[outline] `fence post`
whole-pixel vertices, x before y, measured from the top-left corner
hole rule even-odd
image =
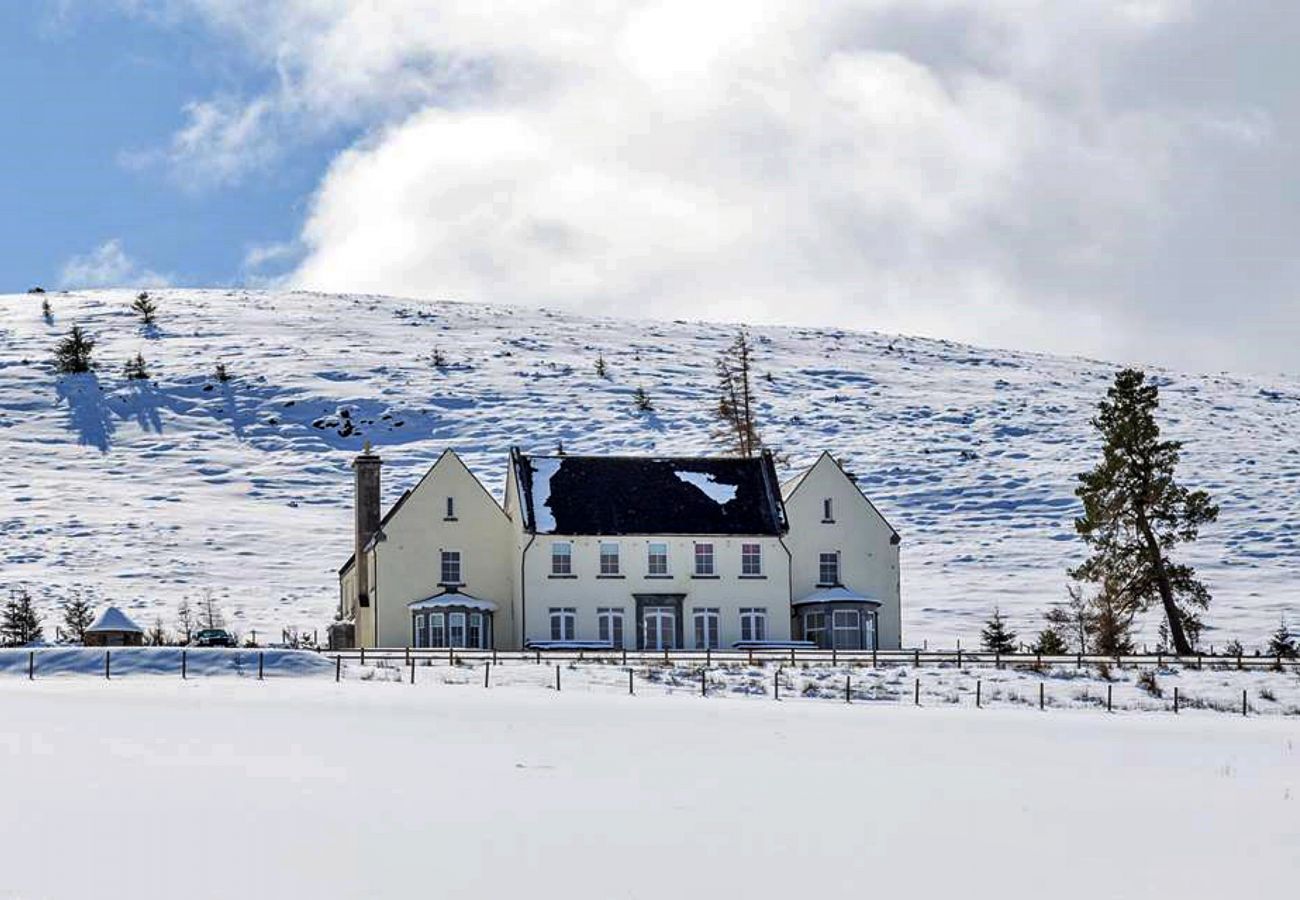
[[[846,703],[851,703],[851,677],[846,672],[845,695],[845,699]]]
[[[535,664],[540,665],[540,648],[535,648]]]
[[[982,681],[977,678],[976,701],[977,708],[980,708],[982,704]]]
[[[622,649],[622,663],[625,667],[627,664],[627,650],[625,645]]]
[[[29,651],[29,663],[28,670],[29,680],[34,680],[34,665],[35,651]]]
[[[408,663],[410,671],[410,684],[414,685],[416,677],[416,669],[415,662],[412,658]]]
[[[792,645],[790,648],[790,654],[792,667],[797,666],[795,653],[795,649]]]
[[[1077,656],[1077,668],[1082,668],[1082,651]]]
[[[561,689],[561,664],[556,664],[555,670],[556,674],[556,679],[555,688],[558,693]]]
[[[920,704],[920,684],[919,677],[916,677],[914,684],[914,705],[919,706]]]
[[[774,699],[779,701],[780,697],[780,685],[779,680],[781,672],[781,668],[779,666],[774,676]]]
[[[1112,704],[1113,689],[1113,685],[1107,683],[1107,711],[1111,712],[1113,707]]]
[[[105,655],[105,679],[111,679],[111,651],[106,650]]]
[[[1180,699],[1179,694],[1179,690],[1178,686],[1174,686],[1174,712],[1176,715],[1179,711],[1179,701]]]
[[[707,668],[702,668],[701,673],[701,696],[706,697],[707,695]]]
[[[410,647],[404,648],[405,658],[405,662],[409,665],[411,662]]]
[[[454,665],[455,661],[454,654],[454,649],[450,646],[446,649],[448,649],[448,666]]]
[[[1001,670],[1002,666],[1000,658],[1000,651],[995,652],[995,669]]]
[[[336,683],[341,681],[341,674],[342,656],[336,656]]]
[[[706,646],[706,667],[711,666],[711,643]]]
[[[877,647],[873,646],[872,651],[872,668],[878,668],[877,657]]]
[[[962,665],[962,651],[959,645],[957,651],[957,667],[960,669]]]
[[[363,646],[359,648],[360,650],[360,655],[359,664],[363,666],[365,665],[365,647]]]
[[[632,668],[628,668],[628,691],[629,695],[634,695],[634,674]]]
[[[1040,711],[1045,710],[1045,683],[1040,681],[1039,701]]]
[[[494,646],[492,650],[492,663],[497,663],[498,659],[498,649]]]
[[[1243,688],[1242,695],[1242,715],[1247,717],[1248,713],[1248,707],[1247,690]]]
[[[832,665],[837,667],[837,650],[832,640]]]
[[[490,681],[490,673],[492,665],[492,662],[486,662],[484,669],[484,688],[488,688]]]
[[[1237,657],[1237,666],[1238,670],[1242,670],[1243,666],[1242,661],[1242,654],[1238,652]]]
[[[264,674],[264,653],[259,650],[258,661],[258,680],[263,680]]]
[[[920,650],[914,648],[914,668],[919,668],[920,663],[919,656]]]
[[[1198,671],[1203,670],[1203,655],[1200,653],[1198,653],[1197,660],[1197,667]]]
[[[187,680],[187,649],[182,648],[181,669],[182,680]]]

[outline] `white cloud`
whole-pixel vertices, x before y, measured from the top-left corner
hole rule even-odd
[[[72,257],[61,267],[60,286],[69,289],[129,286],[134,287],[162,287],[171,284],[170,277],[142,267],[126,254],[120,239],[114,238],[105,242],[86,254]]]
[[[173,21],[192,16],[241,49],[267,74],[263,92],[241,103],[219,98],[194,103],[168,151],[172,164],[219,181],[239,178],[299,142],[345,127],[367,132],[325,172],[299,240],[306,252],[290,280],[298,286],[564,306],[592,311],[849,325],[1209,367],[1294,363],[1288,334],[1300,326],[1293,294],[1296,255],[1284,238],[1300,226],[1293,179],[1298,102],[1285,75],[1300,16],[1197,0],[1105,0],[1081,5],[1038,0],[740,0],[577,3],[557,0],[388,0],[381,4],[336,0],[129,0],[133,7]]]

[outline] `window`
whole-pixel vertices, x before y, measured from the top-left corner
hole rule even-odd
[[[442,550],[441,555],[441,584],[457,586],[462,584],[461,555],[459,550]]]
[[[449,625],[448,630],[449,646],[454,647],[466,647],[466,615],[462,612],[453,612],[448,615],[448,619]]]
[[[833,506],[833,498],[825,498],[823,501],[823,523],[834,523]]]
[[[833,610],[832,617],[834,647],[838,649],[861,649],[861,637],[860,618],[858,610],[852,609]]]
[[[840,584],[839,557],[839,551],[821,552],[819,558],[819,569],[818,586],[835,586]]]
[[[450,496],[446,497],[446,507],[445,520],[456,520],[455,507],[455,498]]]
[[[647,571],[650,576],[668,576],[668,544],[656,542],[648,545]]]
[[[824,612],[809,612],[804,615],[804,640],[815,643],[819,647],[825,646],[824,642],[826,626]]]
[[[740,612],[741,622],[741,641],[763,641],[767,640],[766,621],[766,608],[741,608]]]
[[[415,616],[414,631],[414,646],[421,647],[427,646],[425,633],[426,623],[424,614],[418,614]]]
[[[572,545],[568,542],[554,542],[551,547],[551,575],[566,576],[572,575]]]
[[[616,648],[624,648],[624,612],[622,608],[598,608],[598,618],[599,640]]]
[[[576,639],[576,608],[550,608],[550,617],[551,641],[572,641]]]
[[[607,543],[601,543],[599,549],[600,575],[609,576],[618,575],[620,571],[619,558],[619,547],[617,543],[611,542]]]
[[[443,613],[430,613],[428,618],[429,620],[429,647],[442,647],[447,646],[445,627],[445,618]]]
[[[469,615],[468,638],[468,646],[472,648],[483,648],[483,639],[482,614],[476,612]]]
[[[698,576],[713,576],[715,571],[714,562],[714,545],[710,543],[695,543],[694,548],[694,573]]]
[[[693,612],[695,639],[695,649],[715,649],[719,647],[719,610],[715,608],[697,608]]]
[[[741,575],[746,576],[762,576],[762,545],[755,543],[743,543],[741,550]]]

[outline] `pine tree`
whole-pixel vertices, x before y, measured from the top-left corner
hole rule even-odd
[[[1295,637],[1291,633],[1286,621],[1282,619],[1277,630],[1271,635],[1268,646],[1268,655],[1285,659],[1295,659],[1300,654]]]
[[[77,591],[64,601],[61,606],[64,630],[71,639],[78,643],[84,643],[86,631],[94,621],[92,605]]]
[[[1182,442],[1161,440],[1155,413],[1159,403],[1158,387],[1136,369],[1120,371],[1092,423],[1103,439],[1103,458],[1092,471],[1080,474],[1076,494],[1083,503],[1083,515],[1076,520],[1076,528],[1093,554],[1069,574],[1077,580],[1102,584],[1118,623],[1161,603],[1175,649],[1180,655],[1193,652],[1185,624],[1188,615],[1209,607],[1210,591],[1196,578],[1193,567],[1173,562],[1169,552],[1178,544],[1195,540],[1201,526],[1217,519],[1218,508],[1204,491],[1190,491],[1175,481]]]
[[[1108,582],[1089,600],[1088,609],[1089,633],[1093,652],[1101,655],[1114,656],[1130,655],[1134,649],[1131,634],[1135,609],[1131,604],[1124,601],[1112,582]]]
[[[1014,653],[1016,649],[1016,633],[1011,631],[1007,627],[999,609],[995,607],[991,618],[987,620],[981,634],[982,645],[984,650],[992,653],[1007,654]]]
[[[606,362],[602,353],[598,358],[595,364],[595,373],[598,377],[603,379],[608,378],[608,370]]]
[[[225,383],[231,380],[231,377],[225,364],[221,362],[218,362],[215,368],[215,376],[218,382]]]
[[[153,326],[156,321],[157,306],[147,292],[140,292],[132,304],[132,309],[140,315],[144,326]]]
[[[43,640],[43,633],[40,617],[34,607],[29,593],[23,589],[11,590],[9,598],[0,617],[0,633],[3,637],[4,643],[10,646],[19,646]]]
[[[43,297],[41,306],[43,319],[47,325],[53,325],[53,314],[51,305],[49,301],[48,297]]]
[[[77,374],[90,372],[94,366],[91,355],[95,342],[84,333],[79,326],[74,324],[67,337],[58,344],[55,351],[56,370],[61,374]]]
[[[762,441],[756,424],[757,406],[753,390],[752,363],[752,348],[743,328],[717,361],[718,395],[716,414],[723,425],[718,435],[738,456],[751,457],[761,449]]]
[[[1033,652],[1046,656],[1060,656],[1068,653],[1069,649],[1064,638],[1055,628],[1050,626],[1040,631],[1036,641],[1032,648]]]
[[[643,387],[638,386],[634,393],[634,405],[638,412],[651,412],[654,408],[650,396]]]
[[[440,370],[446,368],[448,363],[442,350],[435,347],[432,352],[432,363],[434,367]]]
[[[139,351],[135,357],[127,362],[124,368],[124,376],[129,380],[148,380],[150,377],[146,362]]]

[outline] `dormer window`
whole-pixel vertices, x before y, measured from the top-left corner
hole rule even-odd
[[[823,498],[823,512],[822,523],[834,523],[834,517],[833,498]]]
[[[445,511],[445,521],[456,521],[455,498],[451,496],[446,497]]]

